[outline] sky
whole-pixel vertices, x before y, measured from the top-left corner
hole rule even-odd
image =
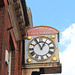
[[[30,7],[32,15],[33,25],[34,26],[42,26],[40,25],[50,26],[55,28],[59,30],[60,32],[60,38],[59,47],[60,61],[62,64],[62,73],[60,74],[47,74],[50,75],[75,75],[75,57],[74,59],[75,55],[75,47],[74,49],[75,41],[75,0],[26,0],[26,3],[27,7]],[[46,73],[45,75],[47,75]]]

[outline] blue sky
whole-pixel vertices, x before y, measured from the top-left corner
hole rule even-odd
[[[55,28],[59,30],[60,32],[60,40],[59,47],[60,55],[61,63],[63,64],[62,68],[63,66],[63,71],[61,75],[75,75],[74,69],[75,65],[74,66],[73,62],[75,63],[75,61],[71,59],[75,57],[75,53],[74,55],[75,50],[74,50],[75,48],[74,47],[75,41],[74,43],[75,39],[74,41],[75,37],[75,0],[26,0],[27,7],[30,7],[32,13],[33,25],[33,26],[37,26],[41,25],[50,26]],[[66,67],[69,65],[69,66],[67,69]],[[72,63],[73,65],[71,65]]]
[[[74,0],[26,0],[26,2],[27,6],[31,8],[32,15],[33,21],[33,26],[44,25],[50,26],[54,27],[60,31],[62,31],[67,27],[74,22],[75,22],[74,18],[75,20],[75,9],[74,11],[75,7],[74,9],[75,5],[74,1],[75,2]],[[61,29],[60,27],[61,25]]]

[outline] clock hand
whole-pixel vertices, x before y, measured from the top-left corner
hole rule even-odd
[[[37,40],[36,38],[35,41],[39,46],[40,48],[40,50],[42,50],[41,46]]]
[[[40,44],[38,42],[38,44],[40,48],[41,51],[42,49],[42,48]]]
[[[47,40],[46,38],[46,40],[42,46],[41,49],[44,47]]]

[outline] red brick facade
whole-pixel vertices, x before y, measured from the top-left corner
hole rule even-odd
[[[0,75],[1,73],[2,63],[1,65],[2,61],[2,52],[3,40],[3,35],[1,34],[3,34],[4,22],[4,7],[0,8]]]
[[[12,29],[8,31],[7,32],[7,28],[11,27],[12,26],[10,20],[8,13],[8,9],[7,2],[6,1],[8,0],[4,0],[4,5],[6,5],[2,7],[1,5],[0,10],[0,75],[8,75],[8,65],[5,64],[5,50],[10,50],[9,45],[11,46],[11,75],[21,75],[21,69],[22,55],[22,41],[18,41],[17,43],[14,35],[13,29]]]

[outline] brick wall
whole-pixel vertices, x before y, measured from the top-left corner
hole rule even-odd
[[[22,53],[23,41],[19,41],[18,44],[19,49],[18,56],[18,60],[19,58],[18,63],[18,75],[23,75],[21,74],[22,62]]]
[[[22,41],[20,41],[16,42],[14,34],[13,29],[12,29],[8,31],[7,32],[7,28],[11,27],[11,24],[8,13],[8,9],[7,5],[6,0],[5,1],[5,6],[4,7],[0,7],[0,75],[8,75],[8,67],[5,63],[5,50],[9,50],[9,45],[11,45],[13,50],[12,49],[11,60],[11,75],[21,75],[21,71],[22,57]],[[10,37],[11,34],[11,39]],[[11,43],[9,42],[12,41]]]
[[[17,44],[19,49],[17,51],[13,50],[12,53],[11,59],[12,57],[11,62],[11,75],[21,75],[21,71],[22,63],[22,43],[23,45],[22,41],[18,41]],[[14,57],[19,57],[17,59]],[[17,65],[14,63],[17,62]],[[15,68],[16,66],[16,70]],[[16,61],[15,62],[15,60],[16,60]],[[16,72],[16,73],[15,74],[15,72]]]
[[[0,7],[0,69],[1,69],[2,66],[1,64],[2,58],[2,51],[3,39],[3,34],[4,22],[4,7]],[[0,71],[0,75],[1,74],[1,70]]]
[[[8,27],[7,23],[8,25],[7,21],[8,22],[6,17],[5,14],[6,14],[5,9],[5,5],[4,7],[0,7],[0,74],[3,75],[7,75],[8,73],[8,67],[5,63],[5,50],[9,50],[9,32],[7,32],[7,27]]]
[[[12,51],[11,60],[11,75],[15,75],[15,50]]]

